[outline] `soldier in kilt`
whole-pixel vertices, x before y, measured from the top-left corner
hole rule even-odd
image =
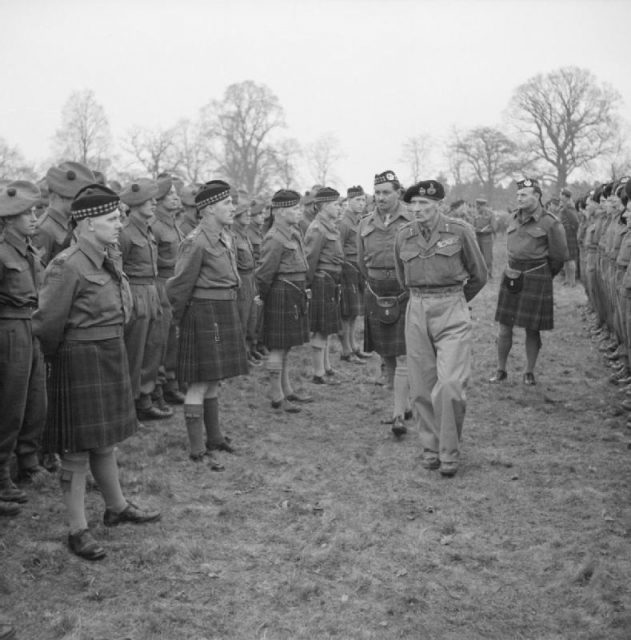
[[[238,272],[241,282],[237,295],[237,303],[242,330],[245,338],[247,357],[251,365],[261,366],[261,356],[256,350],[256,329],[258,313],[258,305],[259,301],[254,272],[255,262],[253,252],[253,248],[247,233],[250,220],[250,205],[246,203],[237,205],[232,228],[235,245]]]
[[[288,366],[288,355],[291,348],[309,342],[309,322],[306,283],[307,264],[299,224],[301,217],[300,194],[291,190],[280,190],[274,194],[271,204],[275,222],[262,240],[259,264],[255,271],[257,285],[263,304],[263,341],[269,353],[266,364],[269,374],[272,398],[271,403],[272,408],[292,413],[301,411],[296,403],[312,402],[312,398],[295,392],[290,381]]]
[[[31,240],[36,228],[34,208],[39,203],[40,191],[35,184],[24,181],[15,181],[0,190],[0,405],[3,414],[0,423],[0,515],[14,516],[20,511],[19,503],[27,502],[27,494],[13,484],[10,471],[11,457],[16,454],[19,480],[31,480],[48,474],[38,463],[39,440],[46,421],[46,397],[45,366],[38,339],[33,333],[31,317],[38,304],[38,292],[43,269]]]
[[[198,227],[183,241],[177,258],[174,276],[167,281],[167,293],[172,304],[174,321],[179,325],[180,331],[177,371],[178,380],[188,385],[184,407],[191,459],[196,462],[208,460],[212,470],[224,470],[212,452],[219,450],[230,453],[235,451],[221,431],[219,419],[218,391],[219,381],[248,373],[245,344],[237,307],[237,289],[240,283],[238,274],[233,240],[228,228],[232,224],[235,210],[230,193],[230,186],[224,181],[214,180],[203,185],[194,198],[202,219]]]
[[[406,433],[404,418],[409,405],[409,388],[407,374],[405,335],[405,314],[407,302],[407,294],[396,277],[394,258],[395,237],[400,227],[410,222],[412,218],[404,204],[400,200],[400,182],[393,171],[385,171],[375,176],[375,210],[360,221],[358,232],[358,265],[366,281],[364,351],[375,351],[382,357],[389,387],[394,389],[392,432],[398,437]],[[394,305],[391,309],[380,306],[384,297],[390,299]]]
[[[504,273],[500,287],[495,319],[499,324],[498,349],[498,371],[489,381],[493,384],[507,379],[506,364],[512,345],[513,326],[523,327],[526,332],[526,354],[527,364],[523,379],[526,385],[535,385],[534,369],[541,346],[540,331],[553,329],[553,277],[560,272],[567,257],[567,247],[563,227],[556,216],[544,211],[541,202],[541,188],[536,180],[527,179],[517,182],[517,198],[518,210],[511,218],[507,231],[508,267]]]
[[[130,313],[131,295],[126,278],[119,266],[119,255],[113,256],[113,245],[118,241],[121,228],[118,196],[104,185],[92,184],[79,191],[72,204],[72,215],[77,227],[77,243],[59,254],[46,269],[38,310],[33,317],[33,332],[39,337],[44,354],[50,361],[48,420],[43,443],[46,451],[61,454],[60,481],[70,527],[68,543],[72,552],[88,560],[100,560],[106,552],[89,533],[85,511],[85,492],[88,463],[105,501],[104,525],[113,526],[127,522],[136,524],[160,519],[160,512],[142,510],[126,500],[120,486],[114,446],[134,433],[137,425],[123,335],[123,326]]]
[[[312,293],[310,312],[310,321],[312,356],[314,374],[312,381],[316,384],[333,383],[324,376],[332,377],[334,373],[329,360],[329,336],[339,333],[341,327],[340,306],[341,276],[344,257],[340,235],[337,228],[337,221],[340,214],[339,192],[331,188],[323,187],[316,192],[314,200],[316,216],[305,233],[305,253],[309,267],[307,274],[307,285],[311,287]]]
[[[356,364],[362,364],[369,355],[364,353],[356,342],[356,319],[364,313],[364,280],[357,263],[357,230],[362,216],[365,212],[366,206],[366,196],[361,186],[352,186],[347,191],[347,208],[342,217],[339,228],[344,255],[344,262],[342,266],[340,307],[342,326],[341,335],[342,351],[341,360]]]

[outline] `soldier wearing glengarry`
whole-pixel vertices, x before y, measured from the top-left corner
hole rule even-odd
[[[375,351],[382,357],[390,389],[394,387],[394,399],[392,431],[398,438],[406,433],[404,418],[409,402],[405,340],[405,312],[408,295],[397,279],[394,261],[394,241],[399,228],[413,220],[404,204],[400,202],[400,182],[393,171],[385,171],[375,176],[374,191],[376,210],[361,220],[358,231],[358,265],[366,281],[364,350],[368,352]]]

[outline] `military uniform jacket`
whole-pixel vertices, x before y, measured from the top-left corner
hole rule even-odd
[[[494,218],[492,211],[486,207],[483,208],[473,214],[473,224],[476,234],[483,235],[492,234],[494,230],[493,228]]]
[[[308,265],[307,282],[312,282],[315,272],[319,270],[341,273],[341,266],[344,261],[344,257],[340,235],[333,221],[326,220],[318,215],[308,228],[304,240],[306,257]]]
[[[187,236],[180,246],[176,263],[174,276],[168,280],[166,286],[168,296],[173,308],[173,316],[176,323],[182,319],[187,304],[194,295],[194,289],[229,289],[238,287],[240,283],[232,238],[230,234],[220,226],[212,216],[206,216],[194,231]]]
[[[419,222],[415,220],[401,227],[396,235],[394,252],[397,277],[402,287],[447,287],[457,285],[463,285],[466,301],[470,300],[483,288],[487,280],[487,269],[472,228],[468,223],[439,214],[427,240],[424,237]]]
[[[197,212],[195,208],[186,208],[179,218],[177,224],[183,240],[186,236],[190,233],[198,226],[199,222],[197,218]]]
[[[135,279],[147,279],[156,278],[158,274],[157,257],[157,244],[149,224],[139,216],[132,213],[124,224],[120,234],[120,244],[122,255],[123,269],[133,285]]]
[[[412,218],[403,203],[399,202],[397,207],[391,215],[391,224],[385,225],[381,216],[377,210],[367,216],[360,221],[358,232],[358,266],[364,277],[369,278],[368,269],[381,269],[392,270],[392,279],[395,279],[394,252],[394,246],[395,238],[399,228],[411,222]]]
[[[255,262],[258,263],[260,258],[260,250],[263,238],[263,234],[262,225],[259,225],[252,221],[247,228],[247,234],[249,239],[252,246],[252,250]]]
[[[236,255],[237,267],[239,272],[249,272],[253,271],[255,264],[252,245],[248,236],[248,226],[244,227],[236,224],[233,227],[233,233]]]
[[[151,229],[157,244],[157,260],[158,276],[161,278],[170,278],[174,273],[174,271],[178,248],[183,238],[181,231],[176,225],[175,220],[169,212],[161,211],[157,211],[155,218],[151,225]]]
[[[39,307],[33,317],[33,331],[39,336],[44,354],[52,357],[63,341],[65,333],[72,329],[91,329],[121,325],[130,317],[131,295],[125,275],[106,251],[81,236],[77,242],[54,258],[45,271],[43,285],[40,291]]]
[[[17,233],[10,227],[6,227],[4,232],[0,237],[0,318],[21,318],[30,316],[30,311],[36,307],[38,300],[38,289],[41,283],[43,269],[36,251],[29,239]]]
[[[278,219],[264,237],[261,246],[260,261],[256,271],[256,280],[261,297],[266,297],[274,280],[289,275],[298,276],[302,275],[306,276],[308,265],[300,231],[298,226],[292,226]]]
[[[534,261],[547,261],[553,276],[559,272],[568,258],[568,253],[564,229],[557,217],[538,206],[534,212],[520,216],[520,210],[511,217],[507,230],[507,242],[509,265],[511,261],[521,262]]]
[[[360,214],[355,213],[350,211],[346,211],[341,220],[339,226],[339,232],[345,261],[357,265],[358,259],[358,237],[357,232],[361,218]]]
[[[49,207],[38,220],[37,225],[37,230],[33,238],[33,243],[35,247],[39,249],[41,261],[45,266],[59,253],[70,245],[71,236],[69,225],[69,218],[60,212]]]

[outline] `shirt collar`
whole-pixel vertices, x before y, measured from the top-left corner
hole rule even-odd
[[[27,239],[22,235],[18,233],[10,226],[6,226],[3,233],[5,240],[18,251],[21,255],[25,257],[27,252],[28,246]]]
[[[543,214],[543,210],[540,204],[536,208],[533,212],[525,213],[521,209],[517,212],[516,216],[518,221],[522,224],[528,223],[531,219],[535,222],[539,221]]]

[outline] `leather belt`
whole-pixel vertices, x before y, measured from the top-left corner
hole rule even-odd
[[[0,319],[31,319],[33,312],[37,309],[36,305],[28,305],[21,307],[14,307],[7,305],[0,305]]]
[[[117,324],[115,325],[111,325],[87,327],[80,327],[70,328],[65,332],[64,339],[70,341],[95,341],[109,339],[119,337],[123,335],[123,324]]]
[[[460,284],[455,285],[441,286],[413,286],[409,287],[411,294],[415,296],[440,295],[451,294],[461,292],[464,287]]]
[[[145,277],[129,276],[129,280],[130,284],[137,285],[150,285],[156,283],[156,277]]]
[[[306,273],[302,272],[303,273],[276,273],[276,280],[284,280],[292,282],[306,282]]]
[[[368,277],[377,280],[385,280],[396,279],[396,272],[394,268],[368,268]]]
[[[193,290],[192,297],[197,299],[210,300],[236,300],[237,296],[236,288],[203,288],[195,287]]]

